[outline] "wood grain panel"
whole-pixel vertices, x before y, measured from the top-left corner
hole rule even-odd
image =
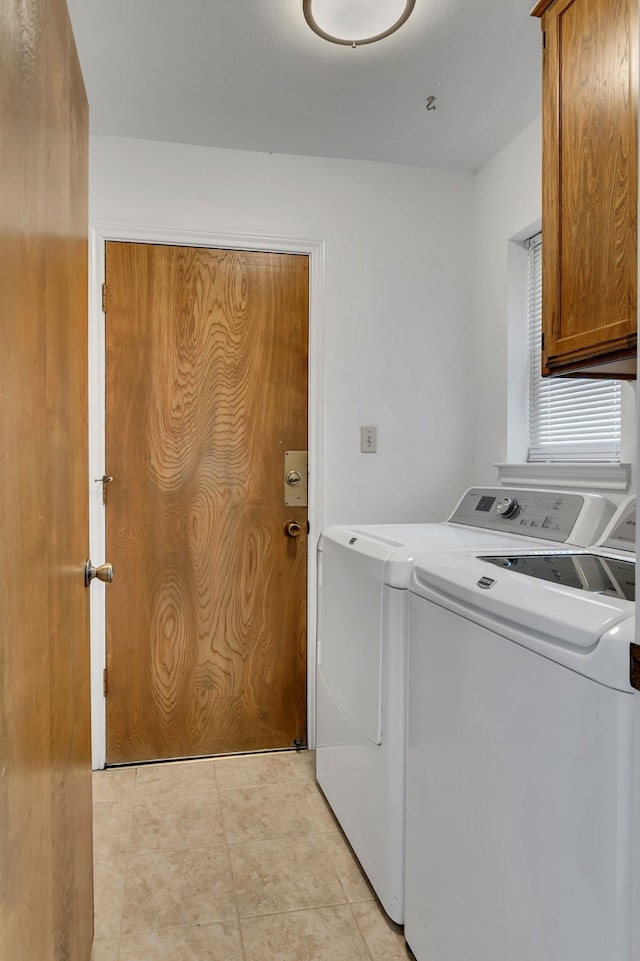
[[[637,69],[637,31],[636,4],[630,0],[559,0],[548,7],[542,20],[546,36],[543,87],[543,322],[545,329],[545,372],[581,366],[587,362],[626,357],[636,349],[637,221]]]
[[[306,739],[306,538],[287,539],[282,528],[292,518],[306,528],[306,508],[284,508],[281,494],[284,450],[307,448],[308,258],[292,255],[111,243],[107,244],[107,470],[115,478],[107,493],[107,553],[118,573],[107,597],[108,763],[288,747],[298,738]]]
[[[8,960],[89,961],[93,929],[88,636],[88,606],[82,571],[88,548],[87,489],[87,284],[87,104],[64,0],[23,3],[6,4],[0,20],[3,202],[0,206],[0,285],[4,302],[0,317],[0,379],[3,400],[0,433],[3,468],[0,489],[0,593],[4,636],[0,651],[0,958]]]

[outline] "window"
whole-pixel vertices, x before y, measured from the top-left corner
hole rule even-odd
[[[527,241],[529,253],[528,274],[528,340],[529,362],[528,389],[528,462],[619,462],[621,443],[621,385],[619,381],[590,379],[556,378],[544,378],[540,377],[542,289],[541,253],[542,249],[541,234]]]

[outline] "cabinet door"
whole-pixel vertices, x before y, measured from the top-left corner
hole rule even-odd
[[[636,339],[637,237],[637,37],[636,0],[556,0],[552,3],[540,3],[533,14],[541,14],[545,40],[543,67],[543,374],[583,372],[593,376],[634,376]]]

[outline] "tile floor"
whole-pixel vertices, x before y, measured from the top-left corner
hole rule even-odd
[[[94,772],[95,940],[92,961],[398,961],[408,961],[402,931],[384,916],[315,782],[313,752],[290,752],[179,762]]]

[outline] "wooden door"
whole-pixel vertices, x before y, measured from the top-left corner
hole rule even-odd
[[[88,551],[87,414],[87,103],[64,0],[33,0],[29,3],[5,3],[0,21],[0,81],[2,200],[0,207],[0,385],[0,454],[2,461],[0,492],[0,603],[3,639],[0,645],[0,959],[8,961],[89,961],[93,930],[88,603],[82,572]]]
[[[108,242],[106,256],[107,473],[114,478],[106,490],[107,555],[117,574],[107,596],[107,760],[112,763],[291,747],[296,739],[306,742],[306,507],[284,507],[284,453],[307,448],[308,260],[307,256]],[[284,525],[292,519],[303,530],[299,537],[287,537]]]

